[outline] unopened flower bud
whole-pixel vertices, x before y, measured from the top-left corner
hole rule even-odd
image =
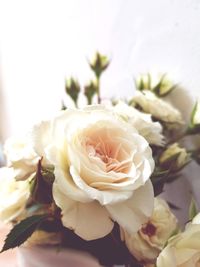
[[[95,75],[99,78],[102,73],[102,72],[106,70],[110,62],[109,61],[107,57],[108,56],[102,55],[98,52],[97,51],[94,58],[89,64],[91,68],[95,73]]]
[[[135,81],[135,82],[137,89],[141,91],[146,90],[151,90],[151,76],[148,72],[147,74],[143,74],[138,77]]]
[[[77,80],[73,78],[69,78],[71,79],[66,80],[65,86],[65,90],[68,95],[72,98],[76,105],[77,103],[78,97],[80,90],[80,86]]]
[[[87,98],[89,106],[91,103],[92,105],[92,99],[95,94],[97,91],[97,86],[95,82],[94,81],[90,81],[84,88],[84,93]]]
[[[148,73],[140,76],[136,81],[136,87],[141,91],[145,90],[149,90],[153,92],[158,96],[162,97],[167,95],[168,94],[174,89],[176,88],[176,86],[170,79],[166,74],[159,75],[155,75]]]
[[[190,156],[187,152],[185,148],[181,148],[178,143],[174,143],[174,144],[169,146],[161,155],[159,160],[161,167],[165,168],[163,169],[168,169],[172,171],[177,171],[184,167],[190,160]]]

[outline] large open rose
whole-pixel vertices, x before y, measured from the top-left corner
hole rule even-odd
[[[57,205],[61,208],[63,225],[73,230],[78,235],[86,240],[96,239],[105,236],[112,230],[114,221],[118,222],[125,229],[130,233],[136,232],[152,213],[153,205],[153,193],[152,186],[149,179],[154,167],[154,163],[151,150],[146,140],[130,125],[124,121],[117,115],[101,106],[93,106],[82,109],[66,110],[54,119],[50,127],[51,144],[47,145],[44,136],[49,134],[46,128],[43,132],[39,126],[35,128],[34,138],[37,140],[44,140],[45,145],[40,142],[35,144],[36,151],[40,151],[40,155],[48,159],[55,168],[55,181],[53,187],[53,196]]]

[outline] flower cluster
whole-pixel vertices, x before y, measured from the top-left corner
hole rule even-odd
[[[200,235],[199,214],[193,219],[198,210],[193,209],[192,221],[186,227],[185,232],[180,232],[178,221],[166,201],[157,196],[164,190],[164,184],[180,177],[182,169],[193,160],[199,161],[199,149],[192,151],[182,145],[181,140],[187,136],[199,134],[199,110],[198,102],[194,107],[188,127],[180,111],[166,99],[176,87],[172,82],[167,82],[165,75],[153,85],[150,74],[138,78],[137,82],[138,86],[136,94],[129,100],[125,101],[119,100],[114,103],[104,104],[100,96],[100,77],[110,63],[107,58],[98,53],[90,66],[96,77],[96,81],[91,82],[92,86],[84,87],[87,100],[89,105],[79,109],[77,100],[81,89],[79,83],[72,78],[66,85],[66,91],[72,98],[76,107],[72,108],[63,105],[63,109],[49,121],[43,121],[33,126],[28,133],[20,137],[7,139],[4,150],[7,162],[6,166],[0,169],[0,220],[4,222],[13,222],[13,228],[7,238],[2,251],[21,245],[48,244],[87,250],[98,258],[101,264],[110,264],[121,263],[133,266],[148,266],[155,264],[159,267],[176,266],[200,266]],[[104,257],[99,250],[99,241],[102,247],[115,251]],[[91,104],[95,93],[97,96],[98,104]]]

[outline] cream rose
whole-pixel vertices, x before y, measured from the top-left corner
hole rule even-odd
[[[164,137],[162,134],[162,127],[160,123],[158,122],[153,122],[150,114],[146,114],[142,112],[139,111],[133,107],[129,106],[123,102],[119,102],[114,108],[116,112],[120,115],[129,123],[135,128],[138,130],[139,134],[141,134],[148,142],[148,143],[160,146],[164,145]]]
[[[32,146],[31,141],[28,137],[29,136],[25,136],[23,137],[13,137],[8,139],[5,144],[4,150],[7,160],[8,167],[12,168],[14,172],[14,177],[18,180],[24,180],[26,179],[32,174],[36,171],[37,164],[39,160],[39,157],[35,152]]]
[[[151,183],[149,178],[154,168],[154,163],[151,150],[146,140],[131,126],[114,113],[102,106],[91,106],[83,109],[66,110],[53,120],[50,128],[51,136],[51,144],[43,147],[36,142],[36,150],[44,151],[43,157],[48,159],[55,168],[55,181],[53,187],[53,196],[57,205],[61,208],[63,225],[71,229],[78,235],[86,240],[96,239],[104,236],[111,232],[115,220],[130,233],[136,232],[151,214],[153,207],[153,192]],[[38,139],[43,140],[42,132],[38,128],[34,135],[37,141]]]
[[[171,211],[167,203],[163,200],[159,198],[155,198],[154,203],[154,210],[152,215],[148,222],[144,224],[140,230],[136,233],[131,235],[122,229],[121,230],[122,236],[122,240],[124,240],[129,250],[133,256],[137,258],[138,261],[145,263],[154,263],[157,257],[171,235],[177,227],[177,220]]]
[[[156,118],[162,121],[172,123],[177,123],[182,124],[183,120],[180,111],[174,107],[170,104],[158,97],[153,93],[147,90],[145,90],[141,92],[137,91],[135,97],[134,95],[133,101],[141,107],[144,111],[145,112],[149,113]]]
[[[199,267],[200,265],[200,222],[199,215],[196,216],[199,216],[194,218],[193,222],[186,226],[185,232],[179,234],[171,238],[168,242],[168,244],[163,250],[160,254],[157,260],[157,267]]]
[[[6,223],[11,221],[15,219],[19,216],[24,212],[25,206],[30,194],[29,191],[29,184],[27,180],[25,181],[17,181],[15,180],[13,170],[9,168],[4,167],[0,169],[0,197],[1,195],[0,202],[0,220]]]

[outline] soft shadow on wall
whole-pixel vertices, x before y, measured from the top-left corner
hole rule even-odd
[[[2,166],[4,162],[3,155],[3,144],[7,135],[7,132],[9,128],[9,121],[7,117],[6,108],[6,104],[2,88],[3,84],[2,83],[2,76],[1,59],[0,61],[0,167]]]

